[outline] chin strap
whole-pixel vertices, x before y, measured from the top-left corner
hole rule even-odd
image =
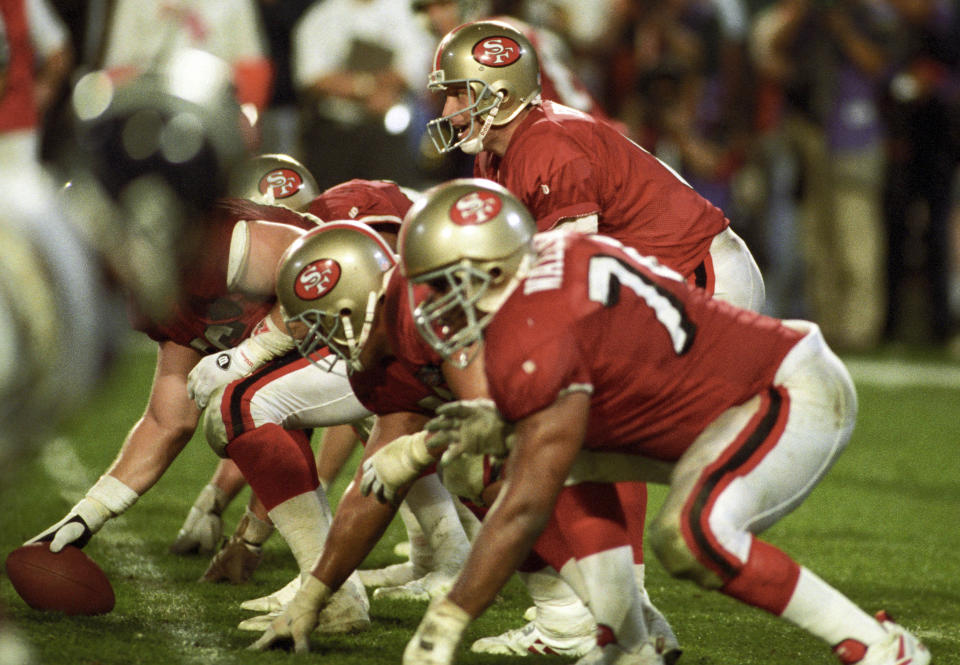
[[[461,146],[461,150],[468,154],[478,154],[483,148],[483,142],[493,124],[495,118],[499,111],[500,106],[504,98],[504,92],[496,92],[497,98],[487,112],[484,118],[483,124],[477,136],[466,141]]]
[[[345,315],[341,317],[348,348],[348,363],[354,371],[362,371],[363,367],[359,359],[359,355],[369,335],[372,328],[376,308],[379,297],[377,292],[369,291],[364,320],[359,336],[355,336],[350,319]]]

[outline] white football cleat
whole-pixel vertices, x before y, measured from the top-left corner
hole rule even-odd
[[[383,599],[417,601],[429,602],[432,598],[444,595],[451,589],[456,575],[437,571],[433,571],[423,576],[401,585],[376,588],[372,597],[379,600]]]
[[[666,665],[674,665],[682,654],[677,637],[666,618],[652,603],[644,589],[642,596],[643,603],[642,612],[650,636],[656,645],[658,651],[662,653],[663,660]]]
[[[415,580],[414,565],[411,561],[394,564],[381,568],[376,569],[356,570],[360,580],[365,587],[373,588],[399,586]]]
[[[882,611],[875,616],[888,634],[882,641],[870,645],[863,657],[858,660],[852,660],[849,655],[858,648],[862,651],[863,647],[860,643],[850,644],[852,640],[845,641],[834,648],[835,653],[839,656],[842,662],[851,665],[929,665],[931,658],[930,652],[917,638],[900,625],[895,623],[886,612]]]
[[[268,613],[280,611],[293,598],[300,587],[301,581],[299,575],[292,580],[280,589],[268,595],[242,602],[240,606],[243,609],[256,612]]]
[[[593,630],[581,635],[552,638],[545,637],[532,621],[521,627],[510,630],[499,635],[477,639],[471,646],[471,652],[525,657],[532,654],[539,655],[558,655],[570,657],[580,657],[585,655],[596,647],[596,636]]]
[[[657,645],[650,641],[645,642],[637,651],[627,651],[615,643],[610,643],[602,647],[596,647],[584,657],[576,661],[575,665],[665,665],[662,650],[662,640],[658,640]]]

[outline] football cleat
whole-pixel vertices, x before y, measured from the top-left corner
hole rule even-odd
[[[250,579],[262,560],[263,554],[262,547],[248,543],[240,537],[233,535],[217,553],[200,579],[203,582],[211,582],[228,581],[233,584],[243,584]]]
[[[665,665],[662,648],[662,640],[646,641],[637,651],[626,651],[619,645],[615,643],[609,643],[601,647],[597,646],[586,655],[577,661],[574,665]]]
[[[931,658],[928,649],[913,635],[900,625],[896,624],[885,611],[877,612],[876,618],[888,634],[884,639],[864,649],[864,645],[854,640],[845,640],[833,648],[843,665],[929,665]]]
[[[433,598],[446,594],[452,587],[455,575],[438,571],[433,571],[420,578],[412,580],[402,585],[377,588],[373,594],[374,599],[383,600],[381,599],[418,601],[428,602]]]
[[[279,611],[291,600],[299,589],[301,581],[298,575],[286,585],[280,589],[268,595],[242,602],[240,606],[243,609],[256,612],[263,612],[267,613]]]
[[[666,618],[652,603],[644,589],[642,596],[644,601],[642,609],[644,618],[650,635],[656,642],[658,650],[662,653],[662,657],[665,665],[674,665],[683,653],[675,634]]]
[[[519,656],[524,657],[530,655],[557,655],[571,657],[583,657],[597,646],[596,637],[593,630],[581,635],[548,638],[543,635],[533,621],[519,628],[510,630],[499,635],[478,639],[471,646],[471,651],[478,653]]]
[[[389,565],[383,568],[359,570],[356,571],[360,580],[365,587],[374,588],[399,586],[408,583],[415,579],[413,562],[406,562]]]

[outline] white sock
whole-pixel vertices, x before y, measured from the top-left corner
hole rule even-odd
[[[473,542],[481,526],[481,522],[477,517],[463,502],[454,497],[454,506],[459,517],[462,526],[469,542]]]
[[[404,524],[410,546],[410,561],[413,565],[414,580],[421,577],[434,570],[434,553],[426,536],[423,532],[418,521],[405,500],[400,506],[398,510],[399,515]]]
[[[269,517],[289,547],[301,572],[310,572],[323,550],[323,546],[330,527],[330,510],[324,491],[319,488],[315,491],[309,491],[282,502],[268,512]]]
[[[525,585],[537,609],[537,613],[534,622],[547,645],[553,640],[593,633],[596,628],[596,623],[591,613],[574,591],[553,568],[548,567],[536,572],[519,572],[518,576]]]
[[[411,487],[405,498],[405,502],[415,517],[428,541],[433,554],[433,569],[453,574],[459,571],[469,552],[470,546],[454,506],[454,500],[450,494],[442,485],[436,474],[431,474],[416,481]]]
[[[828,584],[808,569],[801,567],[800,575],[796,587],[787,606],[780,616],[834,646],[846,639],[853,639],[868,645],[883,639],[887,633],[877,621],[841,593]]]
[[[648,637],[645,621],[642,612],[642,602],[634,580],[632,548],[626,545],[599,552],[577,560],[575,564],[579,567],[588,598],[587,605],[597,622],[612,629],[619,645],[627,651],[639,648]]]

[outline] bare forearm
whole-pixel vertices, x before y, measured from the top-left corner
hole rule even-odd
[[[526,508],[513,507],[505,503],[497,507],[486,516],[462,571],[448,596],[451,601],[464,610],[473,618],[478,617],[493,601],[498,593],[530,551],[547,522],[550,514]]]
[[[313,570],[313,575],[335,591],[357,569],[383,535],[395,515],[396,508],[388,504],[383,504],[372,497],[365,497],[360,494],[358,482],[354,482],[348,491],[342,498],[334,517],[323,554]]]
[[[115,477],[141,495],[148,490],[158,481],[192,436],[192,431],[181,429],[168,430],[146,416],[136,423],[125,441],[119,455],[106,472]]]

